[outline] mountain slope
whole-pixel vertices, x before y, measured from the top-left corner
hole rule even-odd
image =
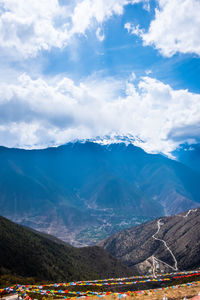
[[[56,236],[75,245],[86,245],[94,243],[93,232],[97,230],[96,239],[105,237],[120,229],[131,226],[158,216],[171,214],[200,206],[200,174],[178,162],[159,155],[146,154],[143,150],[132,145],[116,144],[105,146],[89,142],[81,143],[69,143],[62,147],[28,151],[17,149],[9,149],[0,147],[0,210],[2,215],[19,223]],[[105,235],[100,234],[105,231]]]
[[[183,214],[176,215],[169,217],[164,217],[142,225],[122,231],[105,240],[101,241],[98,245],[104,248],[111,254],[122,261],[124,263],[129,266],[138,266],[140,270],[145,271],[152,267],[153,256],[157,262],[162,261],[173,267],[172,269],[166,265],[159,262],[164,270],[174,271],[176,267],[180,270],[200,268],[200,208]]]
[[[43,235],[16,224],[0,216],[0,275],[9,273],[25,277],[34,277],[39,280],[64,281],[79,280],[95,278],[106,278],[106,276],[121,276],[131,274],[131,270],[123,265],[113,257],[112,257],[104,250],[96,246],[84,248],[75,248],[55,239],[51,236]]]

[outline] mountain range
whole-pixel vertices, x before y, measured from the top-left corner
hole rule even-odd
[[[200,209],[190,210],[184,213],[172,216],[159,218],[150,222],[119,232],[112,236],[98,243],[98,246],[100,246],[106,250],[112,255],[119,259],[128,266],[137,268],[140,273],[145,273],[153,269],[153,266],[160,271],[168,272],[172,272],[180,270],[185,270],[200,269]]]
[[[92,142],[78,142],[67,144],[63,146],[41,150],[33,150],[11,149],[0,147],[0,211],[2,215],[16,222],[53,235],[76,246],[90,245],[122,229],[140,224],[159,216],[169,215],[182,212],[186,210],[200,206],[200,173],[197,168],[193,168],[184,162],[173,160],[159,154],[149,154],[131,144],[127,145],[121,143],[117,144],[103,145]]]

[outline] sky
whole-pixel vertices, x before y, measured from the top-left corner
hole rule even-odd
[[[73,140],[95,139],[105,143],[118,140],[125,136],[149,153],[163,153],[168,155],[183,143],[194,144],[200,142],[200,0],[31,0],[0,0],[0,146],[34,149],[61,145]]]

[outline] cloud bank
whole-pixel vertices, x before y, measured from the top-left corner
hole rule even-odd
[[[123,135],[131,135],[137,137],[136,144],[149,152],[162,152],[168,154],[180,144],[184,142],[194,143],[200,135],[200,95],[191,93],[186,90],[173,90],[170,86],[148,76],[140,78],[138,85],[134,84],[135,79],[131,76],[129,80],[123,81],[118,81],[112,78],[101,79],[97,78],[90,78],[78,84],[67,78],[60,79],[56,78],[50,82],[41,78],[34,80],[24,73],[20,76],[17,84],[0,83],[0,144],[9,147],[36,148],[42,148],[54,145],[60,145],[78,139],[94,138],[100,136],[116,134]]]
[[[72,1],[46,0],[41,1],[23,0],[0,0],[0,49],[7,55],[19,59],[37,56],[40,51],[45,50],[49,51],[53,48],[61,49],[67,46],[72,40],[74,36],[87,34],[87,30],[95,29],[96,35],[100,42],[105,38],[101,28],[105,22],[114,15],[123,15],[124,7],[129,4],[133,5],[142,2],[144,9],[150,10],[150,4],[149,0],[83,0]],[[200,17],[199,19],[200,4],[199,0],[157,0],[158,7],[155,10],[155,18],[151,22],[147,33],[141,28],[130,23],[125,24],[125,28],[132,34],[140,36],[142,38],[144,45],[152,46],[159,50],[162,55],[169,57],[173,56],[176,52],[185,53],[194,53],[200,56]]]

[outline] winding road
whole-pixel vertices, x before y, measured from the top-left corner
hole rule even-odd
[[[152,256],[153,264],[153,274],[155,278],[156,276],[156,263],[157,261],[162,263],[166,265],[172,269],[176,271],[178,271],[178,263],[175,256],[172,251],[164,240],[156,237],[157,234],[159,234],[161,226],[165,224],[161,222],[161,220],[160,218],[157,222],[158,229],[157,230],[153,235],[152,238],[155,240],[159,241],[163,243],[167,251],[169,251],[174,261],[174,266],[172,266],[155,257],[156,256]],[[188,211],[186,215],[182,216],[183,215],[177,215],[180,217],[186,218],[188,217],[190,213],[195,212],[198,210],[196,209],[192,209]]]

